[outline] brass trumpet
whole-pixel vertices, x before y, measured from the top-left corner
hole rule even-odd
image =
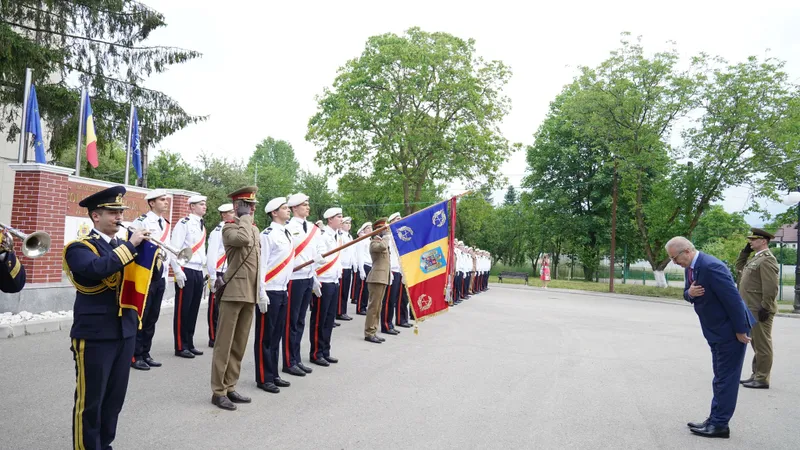
[[[39,231],[29,234],[24,233],[1,222],[0,223],[0,231],[7,232],[16,237],[22,240],[22,251],[25,256],[31,258],[37,258],[45,254],[50,250],[51,244],[51,239],[48,233]]]
[[[176,256],[176,260],[178,264],[182,267],[192,258],[193,254],[192,250],[188,247],[178,250],[168,244],[164,243],[159,240],[148,235],[144,238]],[[133,227],[129,226],[124,228],[126,228],[132,232],[138,231]],[[117,222],[117,225],[124,227],[124,226],[121,222]]]

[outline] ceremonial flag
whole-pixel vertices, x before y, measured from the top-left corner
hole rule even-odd
[[[41,122],[35,86],[32,83],[30,87],[30,92],[28,100],[28,111],[26,120],[26,124],[24,132],[32,134],[34,139],[34,146],[36,163],[46,164],[46,156],[43,141],[43,135],[41,127]]]
[[[427,317],[435,315],[448,309],[448,305],[445,295],[446,286],[448,281],[448,264],[450,251],[450,221],[448,213],[448,200],[411,215],[394,223],[389,226],[397,249],[402,273],[409,297],[409,301],[415,320],[420,321]]]
[[[120,306],[120,316],[122,313],[122,308],[127,308],[134,309],[137,313],[139,320],[139,327],[141,330],[141,322],[146,303],[153,271],[156,263],[157,254],[159,250],[158,246],[145,239],[137,248],[137,255],[132,263],[125,266],[123,273],[123,282],[119,300]],[[128,239],[132,233],[129,229],[128,235]]]
[[[97,139],[93,119],[93,112],[90,103],[90,99],[88,93],[86,95],[86,101],[83,120],[84,120],[84,129],[86,141],[86,147],[87,161],[95,168],[99,166],[96,144]]]
[[[131,149],[133,165],[137,174],[137,178],[142,178],[142,168],[139,132],[137,111],[134,107],[131,125]]]

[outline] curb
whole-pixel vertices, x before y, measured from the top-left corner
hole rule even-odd
[[[17,338],[30,335],[60,331],[69,331],[73,323],[73,318],[68,317],[64,318],[45,319],[11,324],[0,324],[0,340],[4,339]],[[174,313],[174,307],[169,307],[161,310],[159,317],[170,316]],[[207,298],[204,298],[199,305],[203,306],[208,304]]]
[[[640,296],[625,294],[615,294],[604,292],[567,289],[551,288],[545,289],[532,286],[517,285],[513,285],[497,283],[489,283],[491,285],[502,288],[507,288],[521,290],[532,290],[544,292],[552,292],[567,293],[590,296],[597,296],[609,298],[657,303],[667,304],[685,307],[692,307],[692,305],[685,301],[677,299],[673,300],[667,300],[655,297]],[[800,314],[796,313],[779,312],[774,316],[796,319],[800,319]],[[520,286],[518,287],[510,287],[512,286]]]

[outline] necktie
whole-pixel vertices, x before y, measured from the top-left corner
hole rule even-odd
[[[115,237],[111,239],[110,244],[113,247],[111,248],[115,248],[119,246],[119,242],[117,238]]]
[[[200,219],[200,230],[203,231],[205,226],[204,223],[204,219]]]
[[[689,284],[693,283],[694,279],[693,272],[693,268],[690,267],[688,270],[688,272]]]
[[[158,221],[159,226],[161,230],[163,230],[162,219],[163,218],[159,218]]]
[[[306,221],[303,221],[303,229],[306,234],[307,232],[307,228]]]

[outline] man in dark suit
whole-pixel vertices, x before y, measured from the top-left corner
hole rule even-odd
[[[139,321],[136,309],[122,307],[118,300],[123,278],[123,267],[134,261],[139,245],[149,232],[141,229],[133,232],[128,241],[120,240],[115,237],[125,209],[122,199],[126,189],[122,186],[114,186],[94,194],[82,200],[79,205],[88,209],[94,228],[90,234],[67,244],[63,258],[65,272],[77,290],[73,311],[73,323],[70,333],[76,370],[76,386],[73,411],[73,448],[78,449],[109,449],[115,437],[118,418],[125,399]]]
[[[24,267],[16,256],[14,249],[13,238],[8,230],[2,230],[0,233],[0,291],[7,293],[15,293],[19,292],[24,288],[26,281],[26,272]]]
[[[750,341],[749,333],[755,320],[742,299],[730,272],[724,263],[712,256],[697,251],[688,239],[681,237],[674,237],[666,245],[666,250],[671,260],[685,269],[685,280],[684,298],[693,304],[700,321],[702,331],[711,349],[714,376],[713,383],[713,398],[709,417],[704,422],[692,422],[688,423],[691,432],[699,436],[726,438],[730,436],[729,422],[734,412],[737,400],[740,377],[747,345]]]

